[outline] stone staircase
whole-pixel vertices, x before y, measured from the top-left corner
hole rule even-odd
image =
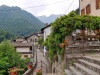
[[[78,61],[74,63],[73,66],[69,66],[69,68],[67,69],[65,69],[65,75],[100,75],[100,58],[92,57],[89,56],[86,56],[82,57],[83,58],[76,60]]]

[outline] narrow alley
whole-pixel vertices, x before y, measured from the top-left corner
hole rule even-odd
[[[38,49],[37,50],[37,65],[33,73],[33,75],[36,75],[36,71],[41,69],[43,74],[50,72],[49,71],[49,67],[50,69],[49,64],[49,63],[47,59],[45,58],[47,57],[44,57],[42,52]]]

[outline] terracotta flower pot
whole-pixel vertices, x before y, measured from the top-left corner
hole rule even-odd
[[[27,68],[30,69],[34,66],[32,65],[28,65]]]
[[[10,75],[18,75],[16,68],[15,66],[14,68],[10,68]]]
[[[38,70],[36,70],[36,75],[42,75],[42,70],[40,69]]]

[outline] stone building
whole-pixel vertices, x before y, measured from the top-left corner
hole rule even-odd
[[[80,15],[87,15],[85,14],[96,16],[100,16],[100,0],[79,0],[79,5]]]

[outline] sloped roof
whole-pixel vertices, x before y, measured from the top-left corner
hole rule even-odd
[[[52,25],[47,25],[47,26],[41,29],[41,30],[43,34],[43,30],[51,26]]]
[[[30,43],[12,43],[13,46],[18,47],[31,47],[33,45]]]

